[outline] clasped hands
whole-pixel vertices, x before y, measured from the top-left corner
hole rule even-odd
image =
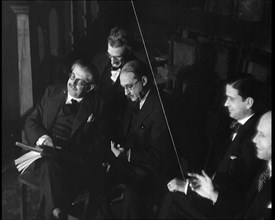
[[[199,195],[203,197],[212,200],[214,204],[216,202],[218,197],[218,193],[214,188],[212,180],[202,169],[202,175],[194,173],[188,173],[189,178],[186,180],[181,180],[177,178],[172,179],[167,185],[169,191],[173,192],[180,191],[178,192],[183,192],[186,194],[188,186],[189,185],[192,191],[194,191]]]

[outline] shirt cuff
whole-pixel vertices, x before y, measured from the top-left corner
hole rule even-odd
[[[130,162],[131,154],[131,149],[129,149],[127,153],[127,158],[128,162]]]
[[[36,145],[38,145],[38,146],[43,144],[43,142],[47,139],[51,139],[48,135],[44,134],[46,135],[43,135],[37,140]]]
[[[211,199],[213,203],[214,206],[216,202],[217,202],[218,196],[219,195],[217,191],[214,191],[213,195],[212,193]]]

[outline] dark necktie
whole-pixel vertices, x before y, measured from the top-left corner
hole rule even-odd
[[[241,124],[237,121],[233,121],[230,126],[231,130],[232,128],[233,133],[237,133],[239,129],[242,125],[243,124]]]
[[[69,103],[65,104],[63,109],[65,114],[68,115],[73,113],[77,110],[78,104],[78,103],[74,98],[73,100],[72,98],[71,103]]]
[[[269,170],[267,169],[262,173],[261,174],[259,178],[258,185],[258,192],[262,190],[260,189],[262,189],[264,184],[267,180],[269,177]]]
[[[74,99],[71,100],[71,105],[73,106],[77,106],[78,102]]]

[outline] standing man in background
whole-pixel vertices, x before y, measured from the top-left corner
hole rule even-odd
[[[131,35],[123,28],[119,27],[115,27],[111,29],[111,30],[107,40],[107,52],[103,52],[99,53],[94,57],[92,62],[97,68],[99,72],[99,81],[96,89],[99,94],[104,100],[106,104],[106,108],[112,118],[110,123],[111,127],[110,126],[111,139],[118,140],[121,136],[121,130],[122,132],[121,124],[125,111],[127,100],[123,93],[123,90],[120,86],[120,81],[119,76],[122,68],[125,63],[130,60],[134,59],[134,56],[132,52],[132,48],[131,44],[132,40]]]

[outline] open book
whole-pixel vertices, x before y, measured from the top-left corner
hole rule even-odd
[[[22,149],[30,150],[30,151],[21,156],[14,161],[17,169],[18,169],[19,172],[23,173],[30,165],[31,164],[36,160],[42,157],[41,153],[43,152],[43,149],[39,147],[33,147],[23,144],[19,142],[14,143],[18,146],[24,148]],[[56,146],[56,149],[61,149],[61,148]],[[44,148],[47,146],[43,146]]]

